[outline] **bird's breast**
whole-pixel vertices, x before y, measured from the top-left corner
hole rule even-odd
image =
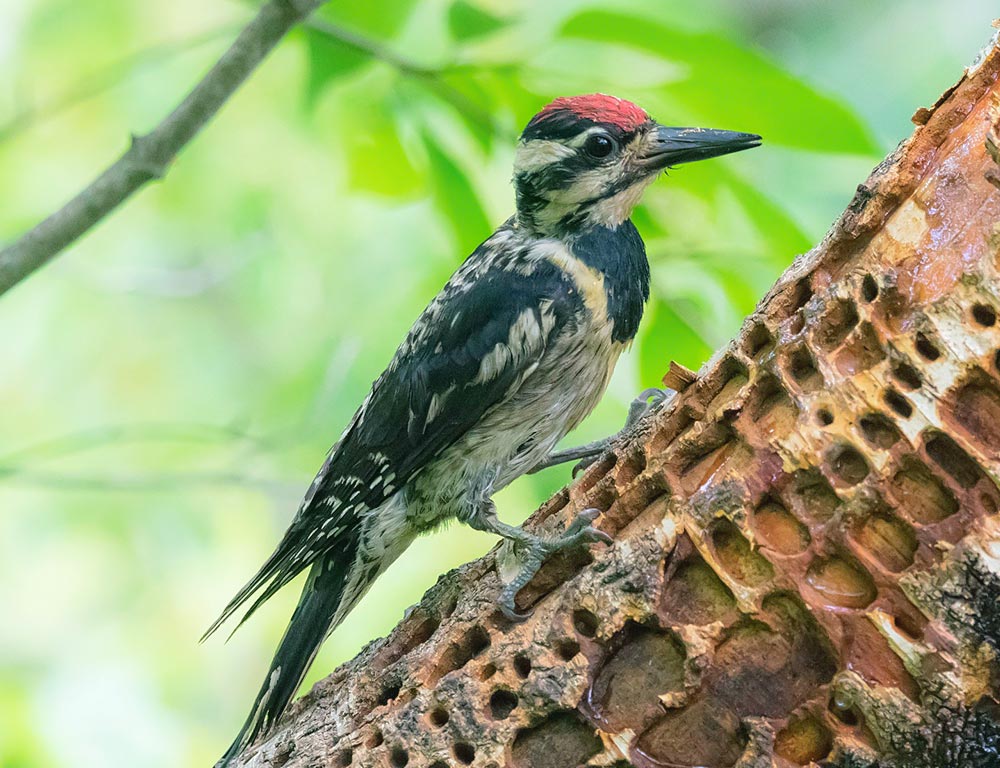
[[[589,316],[589,324],[584,330],[587,334],[601,333],[610,322],[607,288],[604,274],[573,254],[569,247],[562,247],[551,254],[548,259],[567,276],[579,296]]]

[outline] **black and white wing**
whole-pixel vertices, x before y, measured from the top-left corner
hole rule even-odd
[[[573,321],[573,310],[579,299],[569,278],[553,262],[525,251],[505,252],[491,250],[492,238],[479,247],[420,316],[384,373],[376,380],[370,394],[326,460],[279,545],[258,572],[234,598],[206,634],[210,634],[255,593],[261,592],[241,621],[322,554],[337,548],[353,558],[360,532],[359,517],[380,505],[477,423],[490,409],[508,398],[537,365],[556,333]]]

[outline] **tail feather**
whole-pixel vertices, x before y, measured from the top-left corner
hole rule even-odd
[[[291,555],[295,548],[296,538],[290,528],[277,547],[256,573],[239,591],[230,601],[219,616],[199,639],[202,643],[209,637],[239,609],[246,601],[263,588],[262,594],[243,615],[233,633],[267,600],[292,580],[308,565],[308,561],[295,560]]]
[[[400,494],[393,505],[387,505],[366,520],[366,525],[340,540],[337,547],[329,549],[315,560],[294,613],[270,665],[266,678],[254,702],[251,712],[236,738],[215,768],[225,768],[247,747],[270,730],[278,720],[297,691],[321,644],[361,598],[375,580],[406,548],[417,532],[406,524],[406,507]],[[274,556],[237,596],[212,628],[211,632],[258,589],[265,587],[264,592],[250,607],[247,616],[284,583],[291,568],[271,565]]]
[[[265,680],[254,702],[251,712],[231,746],[216,764],[216,768],[224,768],[260,735],[267,732],[282,714],[298,689],[320,646],[343,612],[339,610],[351,558],[339,558],[330,553],[316,561],[312,567],[298,604],[271,663]]]

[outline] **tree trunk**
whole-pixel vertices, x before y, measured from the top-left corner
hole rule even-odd
[[[919,110],[914,135],[876,169],[822,243],[796,261],[746,322],[739,336],[611,455],[542,507],[532,519],[535,529],[560,528],[576,511],[593,506],[616,543],[550,562],[519,595],[519,606],[535,612],[526,622],[511,625],[497,610],[498,577],[493,554],[444,576],[386,639],[376,640],[297,703],[272,736],[243,756],[242,766],[573,768],[577,766],[690,766],[756,768],[810,765],[933,768],[1000,766],[1000,707],[997,703],[1000,641],[1000,296],[999,49],[994,46],[931,110]]]

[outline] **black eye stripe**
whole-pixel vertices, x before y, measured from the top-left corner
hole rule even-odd
[[[594,160],[584,152],[580,152],[569,157],[533,171],[518,174],[516,181],[523,187],[529,187],[540,190],[553,190],[566,189],[574,183],[582,173],[593,169]]]
[[[532,120],[522,133],[521,140],[546,139],[561,141],[567,141],[587,130],[596,127],[600,127],[602,132],[624,145],[633,137],[639,128],[624,129],[620,126],[610,123],[598,123],[592,120],[581,118],[569,112],[558,111]]]

